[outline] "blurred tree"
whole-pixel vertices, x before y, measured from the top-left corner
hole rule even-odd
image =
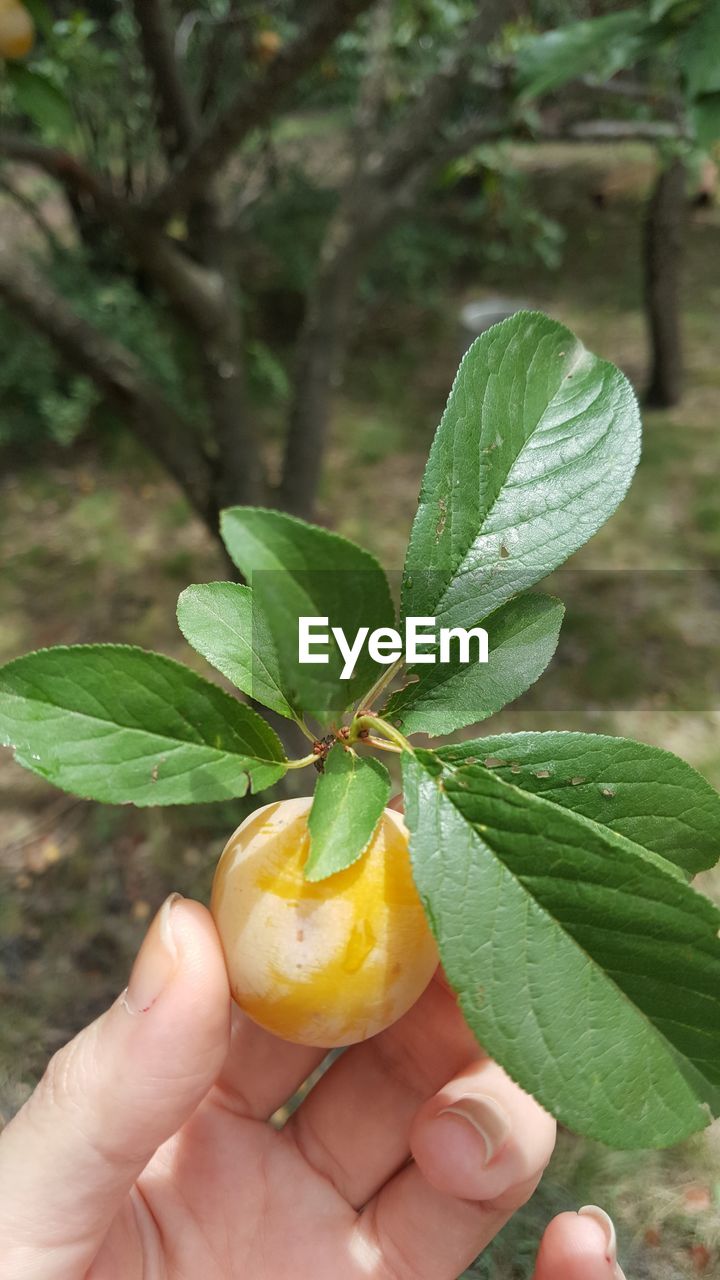
[[[529,99],[580,84],[587,90],[612,98],[624,108],[623,117],[597,121],[578,130],[583,136],[608,139],[631,135],[645,120],[658,145],[658,175],[647,203],[643,224],[644,302],[651,350],[646,402],[656,407],[670,407],[680,400],[683,379],[680,301],[681,260],[684,240],[688,163],[710,153],[720,137],[720,0],[650,0],[622,11],[597,11],[542,35],[533,35],[520,42],[518,57],[520,82]]]
[[[648,405],[661,408],[674,406],[680,400],[682,388],[682,350],[679,276],[684,240],[684,227],[686,212],[686,167],[681,158],[676,155],[669,163],[662,165],[647,206],[644,227],[644,264],[645,304],[651,342],[651,370],[645,398]]]
[[[53,284],[53,264],[10,249],[0,255],[0,294],[50,340],[65,359],[116,403],[137,434],[181,484],[197,512],[215,529],[219,509],[230,502],[273,502],[307,515],[313,509],[332,391],[339,378],[362,264],[383,231],[407,211],[440,166],[489,131],[485,117],[473,118],[460,138],[452,133],[453,110],[503,17],[504,5],[443,4],[399,5],[397,15],[384,0],[365,24],[352,28],[371,0],[320,0],[310,8],[291,2],[238,7],[227,0],[171,5],[168,0],[135,0],[115,6],[110,18],[96,4],[93,16],[57,5],[52,16],[41,0],[32,0],[41,40],[27,65],[8,65],[4,89],[6,111],[19,129],[0,138],[0,154],[42,170],[58,182],[68,201],[87,270],[96,273],[99,294],[122,276],[142,293],[182,354],[189,385],[180,405],[168,397],[147,357],[109,333],[101,315],[79,311]],[[305,299],[290,383],[286,458],[279,486],[271,489],[263,464],[262,444],[248,400],[248,360],[281,384],[284,372],[243,328],[249,301],[242,271],[256,246],[246,238],[283,185],[297,188],[302,177],[297,161],[282,166],[274,134],[297,106],[330,99],[336,76],[335,105],[349,106],[348,146],[332,157],[335,182],[303,179],[325,208],[313,263],[305,282]],[[292,217],[283,244],[292,253]]]
[[[30,59],[6,64],[0,99],[9,127],[0,137],[4,188],[33,216],[45,247],[40,254],[19,240],[0,249],[0,297],[46,338],[80,378],[81,397],[92,384],[116,406],[138,437],[176,479],[201,517],[216,532],[218,511],[230,502],[276,504],[307,517],[313,513],[334,390],[341,378],[363,274],[399,220],[414,220],[419,196],[481,145],[509,138],[644,137],[690,145],[684,105],[689,97],[707,135],[720,89],[703,63],[677,71],[668,50],[693,48],[686,35],[720,0],[653,0],[639,8],[585,18],[585,6],[567,1],[567,17],[581,18],[545,36],[500,0],[479,4],[469,0],[270,0],[242,6],[229,0],[123,0],[86,6],[28,0],[40,37]],[[284,457],[279,478],[271,484],[251,396],[258,387],[284,407]],[[16,180],[19,161],[53,180],[66,199],[76,233],[71,245],[46,217],[47,185]],[[281,297],[273,296],[268,259],[282,262]],[[319,129],[315,146],[298,146],[298,125]],[[269,275],[272,327],[260,324]],[[283,351],[289,339],[295,344],[288,371]],[[673,92],[679,75],[684,95],[679,109]],[[306,109],[322,111],[313,126]]]

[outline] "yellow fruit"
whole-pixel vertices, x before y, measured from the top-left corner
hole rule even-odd
[[[231,836],[218,865],[213,886],[211,908],[222,940],[233,996],[241,1008],[257,1023],[286,1040],[324,1047],[345,1045],[366,1039],[393,1023],[410,1008],[428,984],[439,959],[412,877],[406,828],[399,814],[386,808],[367,851],[351,867],[314,884],[303,879],[303,867],[309,851],[308,817],[311,798],[275,802],[256,811]]]
[[[9,60],[23,59],[31,50],[34,43],[34,25],[30,13],[16,0],[0,5],[0,57]]]
[[[257,59],[262,63],[267,63],[273,60],[279,52],[282,45],[282,41],[278,32],[269,29],[259,31],[256,37],[255,44]]]

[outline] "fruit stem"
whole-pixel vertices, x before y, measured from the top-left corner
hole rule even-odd
[[[380,737],[393,744],[402,752],[413,753],[413,749],[407,739],[395,728],[380,717],[363,711],[363,713],[356,715],[350,728],[349,742],[353,742],[364,735],[364,731],[375,730]],[[367,739],[370,735],[365,735]]]
[[[403,750],[400,746],[375,736],[370,735],[362,741],[380,750],[400,754]]]
[[[370,690],[368,694],[361,702],[358,707],[358,712],[362,706],[363,711],[370,712],[373,703],[385,689],[403,665],[403,659],[399,658],[391,666],[385,669]]]
[[[315,736],[301,716],[295,714],[293,716],[293,720],[300,730],[309,741],[314,742],[315,740]]]
[[[287,770],[304,768],[316,763],[319,757],[317,752],[313,752],[304,757],[293,760],[288,760],[285,762]]]

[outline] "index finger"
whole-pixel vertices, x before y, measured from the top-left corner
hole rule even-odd
[[[626,1280],[616,1258],[615,1228],[606,1214],[592,1205],[575,1213],[561,1213],[550,1223],[542,1239],[533,1280],[593,1280]]]
[[[219,1103],[239,1116],[266,1121],[284,1104],[323,1061],[327,1053],[326,1049],[302,1045],[282,1040],[252,1021],[233,1001],[232,1005],[230,1046],[227,1057],[213,1089],[208,1097],[208,1103]]]

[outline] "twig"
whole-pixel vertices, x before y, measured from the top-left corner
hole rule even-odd
[[[183,161],[150,203],[153,213],[159,217],[168,217],[174,212],[188,207],[192,200],[218,173],[251,131],[263,125],[276,111],[280,100],[305,72],[313,66],[338,36],[347,29],[364,10],[370,7],[372,0],[319,0],[303,30],[277,56],[262,76],[243,85],[230,103],[197,139],[187,152]]]
[[[15,187],[7,176],[0,175],[0,187],[32,220],[45,239],[52,254],[59,257],[63,251],[63,246],[50,225],[35,202],[23,192]]]
[[[81,799],[62,797],[57,801],[50,805],[46,811],[22,838],[12,842],[4,847],[3,853],[7,855],[17,853],[35,843],[45,831],[52,827],[66,815],[84,803]]]
[[[196,134],[195,110],[179,69],[171,17],[164,0],[133,0],[133,9],[140,36],[140,45],[145,65],[153,83],[159,129],[168,156],[172,159],[188,149]]]
[[[49,339],[64,359],[81,373],[91,378],[131,418],[135,434],[181,484],[196,510],[207,520],[211,514],[212,470],[193,428],[147,379],[141,364],[135,355],[77,315],[36,271],[8,251],[0,253],[0,297]]]

